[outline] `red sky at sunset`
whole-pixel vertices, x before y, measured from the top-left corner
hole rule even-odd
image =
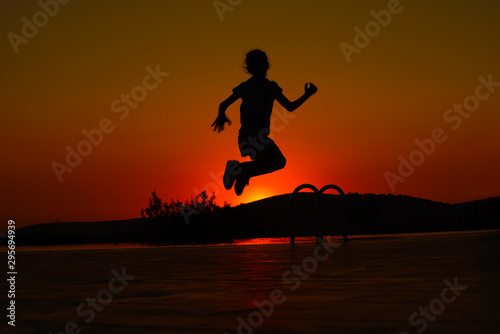
[[[347,59],[340,46],[342,42],[356,47],[354,27],[364,28],[374,18],[370,11],[388,10],[388,1],[244,1],[219,16],[211,0],[200,1],[72,1],[62,6],[27,42],[17,45],[17,53],[8,37],[11,32],[22,36],[23,16],[30,21],[41,8],[37,1],[2,2],[1,23],[4,38],[1,49],[1,132],[2,220],[15,219],[18,226],[55,221],[86,221],[136,218],[154,189],[161,198],[185,200],[203,189],[216,192],[218,204],[227,201],[233,205],[290,192],[301,183],[311,183],[319,187],[333,182],[348,192],[392,193],[385,172],[398,173],[399,155],[407,159],[417,148],[415,140],[425,141],[437,127],[443,130],[447,140],[436,144],[431,155],[412,155],[423,160],[403,182],[394,183],[394,193],[453,203],[500,195],[500,134],[500,86],[487,88],[477,77],[500,83],[500,3],[489,1],[442,0],[429,2],[402,0],[388,23],[371,34],[370,41]],[[230,95],[232,88],[249,78],[241,67],[245,52],[257,47],[267,52],[272,66],[267,77],[277,82],[291,101],[302,95],[305,82],[313,82],[320,90],[286,119],[283,108],[276,102],[272,136],[288,160],[285,169],[252,180],[241,197],[215,183],[213,175],[221,175],[227,159],[242,159],[238,153],[239,101],[226,110],[234,124],[218,135],[209,127],[217,115],[218,104]],[[85,137],[81,131],[95,129],[103,119],[109,119],[108,131],[71,172],[63,174],[61,183],[53,169],[54,161],[64,165],[68,146],[74,149]],[[146,93],[126,117],[110,105],[135,90],[135,94]],[[470,112],[447,114],[448,109],[465,102],[480,101]],[[166,75],[145,80],[151,90],[135,88],[144,85],[143,78],[158,67]],[[472,98],[478,91],[485,99]]]

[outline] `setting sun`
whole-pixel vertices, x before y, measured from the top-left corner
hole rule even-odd
[[[278,195],[276,192],[269,188],[264,187],[260,187],[255,189],[253,189],[249,187],[248,192],[243,194],[241,199],[243,204],[244,203],[248,203],[260,200],[266,198]]]

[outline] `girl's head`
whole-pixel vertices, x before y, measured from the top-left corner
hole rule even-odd
[[[270,67],[266,53],[263,51],[258,49],[254,49],[256,50],[249,51],[246,55],[244,66],[245,70],[254,77],[259,78],[265,78]]]

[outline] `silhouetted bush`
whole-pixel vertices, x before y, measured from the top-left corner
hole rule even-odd
[[[146,238],[148,241],[163,242],[187,242],[196,240],[198,242],[208,241],[219,236],[224,236],[226,233],[221,233],[224,229],[218,218],[221,213],[231,206],[225,201],[222,207],[215,203],[216,196],[214,192],[209,198],[205,189],[203,192],[183,202],[171,199],[170,202],[164,202],[157,195],[155,191],[150,195],[148,207],[141,209],[141,215],[146,225]]]

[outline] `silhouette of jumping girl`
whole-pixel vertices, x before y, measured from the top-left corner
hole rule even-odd
[[[305,93],[298,99],[291,102],[283,95],[282,90],[277,83],[266,78],[269,67],[269,63],[266,53],[257,49],[247,52],[244,67],[251,78],[234,88],[233,94],[220,104],[217,117],[211,126],[219,133],[224,130],[225,123],[231,124],[225,113],[226,109],[241,97],[240,116],[241,126],[238,137],[239,148],[242,157],[250,156],[251,161],[241,163],[233,159],[227,162],[223,179],[224,187],[228,190],[234,185],[235,194],[240,196],[252,177],[269,173],[284,168],[286,159],[274,141],[268,137],[270,133],[270,121],[274,100],[278,101],[284,108],[290,112],[298,108],[312,95],[317,92],[317,87],[311,83],[305,83]]]

